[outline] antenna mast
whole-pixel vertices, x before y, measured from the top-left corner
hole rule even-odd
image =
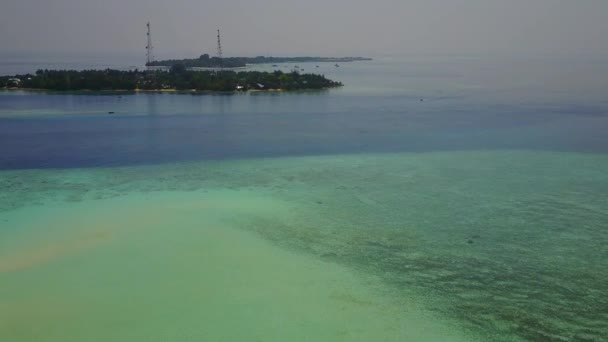
[[[146,67],[147,65],[149,69],[150,68],[150,64],[154,61],[153,49],[152,42],[150,26],[150,22],[148,22],[147,25],[147,44],[146,48],[147,52],[146,54],[147,60]]]
[[[217,57],[219,58],[220,68],[222,68],[222,59],[223,55],[222,53],[221,40],[220,31],[218,28],[217,33]]]

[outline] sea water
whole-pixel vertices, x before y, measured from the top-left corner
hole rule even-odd
[[[496,60],[461,58],[406,58],[318,67],[319,71],[346,84],[345,88],[323,92],[225,95],[137,94],[98,94],[94,95],[2,92],[0,100],[0,340],[15,341],[287,341],[426,341],[603,340],[608,334],[608,247],[608,158],[606,85],[607,63],[593,60]],[[304,64],[305,71],[317,71],[315,65]]]

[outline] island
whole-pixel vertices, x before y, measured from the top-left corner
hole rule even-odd
[[[253,64],[270,64],[293,63],[310,63],[319,62],[342,63],[360,61],[368,61],[373,59],[364,57],[267,57],[263,56],[253,57],[211,57],[207,54],[203,54],[199,58],[191,59],[174,59],[149,62],[146,66],[169,67],[178,64],[182,64],[189,68],[241,68]]]
[[[278,70],[273,72],[223,70],[209,71],[198,71],[188,70],[184,64],[175,64],[167,71],[146,71],[135,70],[127,71],[107,69],[103,70],[39,70],[34,74],[30,74],[10,76],[0,76],[0,87],[7,89],[20,89],[66,91],[204,91],[230,92],[254,90],[259,91],[266,91],[317,90],[340,87],[342,83],[330,80],[321,75],[315,74],[305,74],[294,71],[286,73]]]

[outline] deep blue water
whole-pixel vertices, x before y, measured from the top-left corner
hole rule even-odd
[[[562,61],[489,61],[444,59],[440,60],[386,60],[347,64],[338,69],[328,64],[314,70],[347,84],[343,89],[320,92],[223,95],[159,94],[100,94],[94,95],[0,92],[0,169],[110,166],[168,162],[191,160],[373,152],[502,149],[522,149],[608,153],[608,140],[605,133],[608,127],[608,105],[603,95],[608,87],[608,64],[602,62]]]

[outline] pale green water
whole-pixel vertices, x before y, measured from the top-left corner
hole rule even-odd
[[[608,289],[608,173],[608,156],[591,154],[513,151],[453,152],[350,155],[182,163],[170,165],[98,169],[1,171],[0,205],[0,341],[338,341],[555,340],[601,341],[608,333],[608,303],[604,295]]]

